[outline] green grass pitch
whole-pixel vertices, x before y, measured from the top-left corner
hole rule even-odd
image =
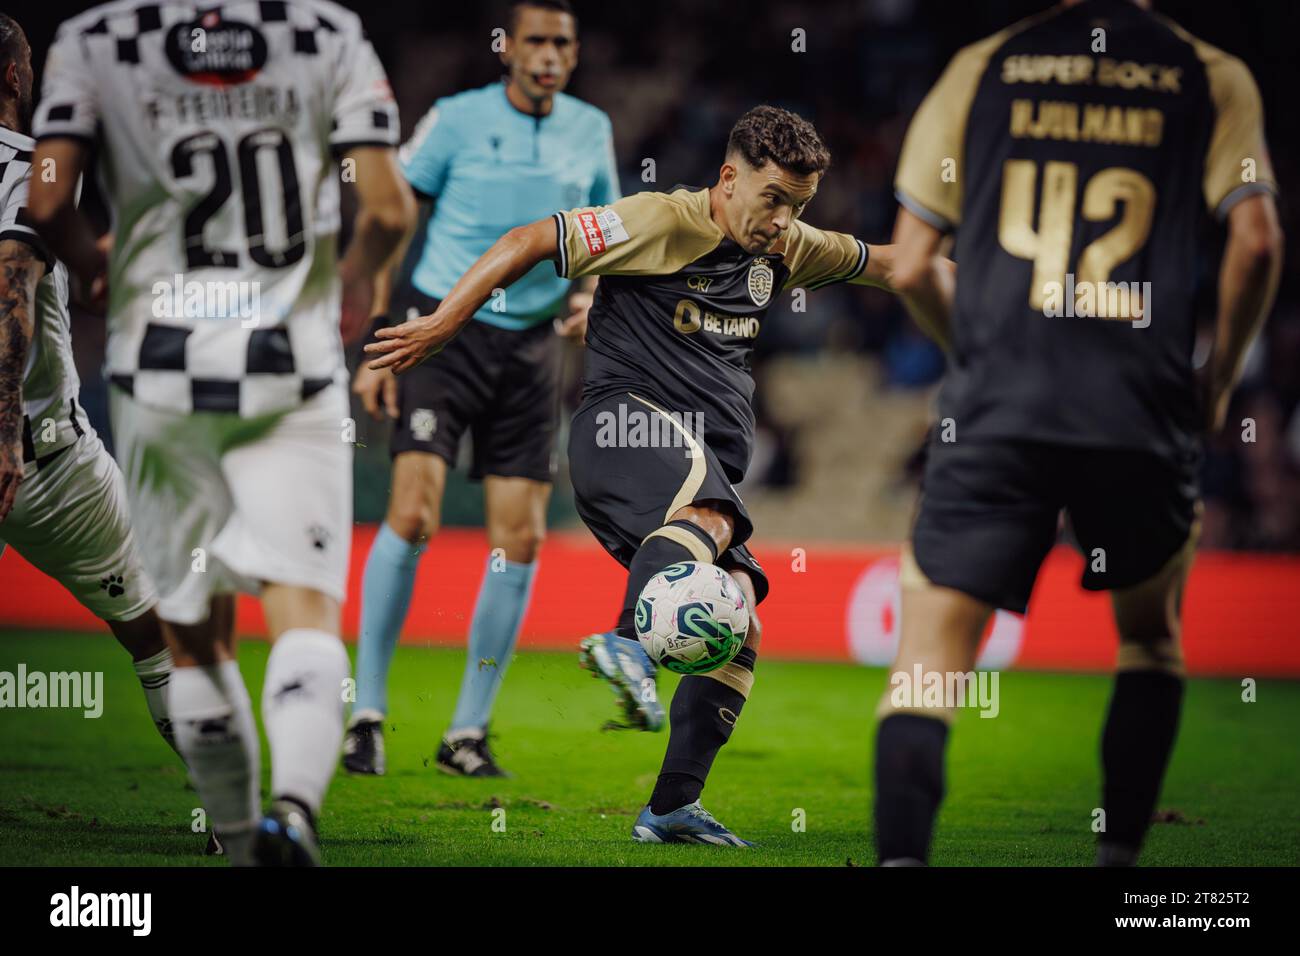
[[[652,787],[667,736],[597,730],[614,711],[612,693],[576,666],[576,653],[522,653],[513,664],[498,703],[495,751],[514,779],[485,781],[452,778],[434,771],[431,757],[454,704],[465,652],[442,648],[401,647],[393,671],[387,739],[389,771],[385,778],[335,777],[320,823],[326,862],[335,865],[864,865],[872,862],[869,787],[874,705],[884,686],[884,671],[844,665],[760,661],[753,697],[715,767],[703,803],[738,833],[761,844],[754,852],[697,846],[640,846],[629,840],[630,823]],[[153,731],[127,658],[107,634],[11,633],[0,637],[0,670],[103,670],[105,711],[98,720],[67,710],[0,710],[5,742],[0,757],[0,865],[226,865],[201,855],[204,838],[190,830],[197,799],[179,763]],[[1084,865],[1092,862],[1092,811],[1098,801],[1097,738],[1110,684],[1105,677],[1008,672],[1001,675],[1001,714],[994,720],[961,713],[949,751],[948,799],[941,816],[932,862],[945,865]],[[1152,829],[1144,859],[1147,865],[1300,864],[1300,682],[1260,681],[1257,703],[1243,703],[1237,680],[1193,680],[1188,687],[1182,728],[1160,806],[1177,817]],[[239,655],[254,701],[258,700],[268,648],[263,642],[245,642]],[[660,691],[667,700],[676,679],[665,673]]]

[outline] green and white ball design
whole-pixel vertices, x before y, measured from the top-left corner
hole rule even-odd
[[[652,660],[670,670],[683,674],[698,674],[712,671],[733,659],[744,643],[749,627],[749,611],[745,597],[730,574],[716,565],[698,562],[682,562],[668,567],[651,578],[639,596],[635,611],[635,627],[638,638]]]

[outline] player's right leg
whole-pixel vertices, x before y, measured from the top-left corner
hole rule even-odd
[[[670,735],[662,766],[648,804],[643,808],[633,826],[633,839],[645,843],[687,842],[729,846],[752,846],[725,827],[703,808],[699,801],[715,758],[730,738],[752,689],[762,630],[757,608],[760,599],[755,586],[755,577],[766,587],[759,568],[745,548],[726,552],[719,563],[727,567],[747,601],[750,613],[750,627],[743,647],[732,661],[715,670],[703,674],[683,676],[673,696],[670,711]]]
[[[1129,866],[1135,864],[1153,812],[1177,732],[1185,679],[1181,647],[1181,600],[1192,561],[1194,536],[1189,547],[1177,553],[1159,573],[1139,585],[1112,592],[1112,602],[1120,638],[1117,671],[1102,739],[1104,832],[1100,834],[1096,862],[1103,866]]]
[[[342,687],[348,675],[348,660],[339,638],[341,601],[335,596],[306,586],[268,583],[263,586],[261,600],[273,646],[268,662],[263,697],[263,718],[272,754],[272,803],[262,823],[256,852],[259,864],[266,866],[315,866],[320,862],[315,823],[335,766],[343,731]]]
[[[894,675],[909,679],[919,666],[922,673],[967,673],[973,669],[980,638],[993,607],[956,589],[933,585],[917,568],[908,545],[904,551],[900,582],[900,643],[891,671],[891,681],[877,709],[878,724],[875,759],[875,832],[879,861],[883,865],[919,865],[927,862],[934,821],[944,794],[944,754],[953,711],[943,706],[928,708],[920,701],[904,701],[890,692],[902,683]]]
[[[386,680],[410,603],[419,562],[428,542],[438,531],[442,497],[446,482],[447,462],[442,456],[418,449],[396,452],[392,465],[392,488],[386,517],[378,532],[367,559],[363,576],[360,632],[356,654],[357,697],[344,742],[343,767],[353,773],[382,775],[385,770],[382,728],[388,709]]]
[[[1176,463],[1142,452],[1094,450],[1079,456],[1068,510],[1087,560],[1083,581],[1086,589],[1109,589],[1120,639],[1115,680],[1102,736],[1104,826],[1099,830],[1096,864],[1106,866],[1135,865],[1153,812],[1178,729],[1184,685],[1181,643],[1181,601],[1199,535],[1196,468],[1194,459]]]
[[[260,828],[256,856],[264,865],[310,865],[317,862],[315,823],[340,756],[350,664],[339,633],[339,609],[345,596],[352,531],[352,440],[345,428],[348,398],[341,387],[331,387],[313,395],[300,405],[249,426],[246,420],[231,424],[239,429],[222,443],[220,466],[235,507],[210,548],[217,563],[260,595],[272,646],[262,687],[262,717],[271,752],[271,809]]]
[[[570,437],[570,465],[578,511],[605,548],[629,570],[616,634],[595,636],[583,642],[583,662],[614,687],[631,718],[652,712],[657,720],[638,724],[652,730],[663,724],[663,712],[655,691],[655,667],[634,636],[635,605],[648,580],[666,567],[684,561],[715,563],[731,571],[753,608],[769,590],[761,568],[742,546],[753,529],[744,507],[713,452],[658,407],[634,395],[616,393],[575,414]],[[663,764],[650,800],[633,829],[633,838],[643,842],[696,842],[738,846],[746,845],[699,807],[698,800],[716,755],[729,738],[752,685],[760,629],[754,626],[745,647],[727,664],[708,674],[683,676],[676,687],[671,707],[671,731]],[[610,442],[601,425],[628,419],[632,411],[657,416],[680,433],[680,442]]]
[[[219,416],[185,414],[144,405],[114,385],[109,395],[116,447],[130,503],[140,555],[159,593],[158,610],[174,663],[167,696],[176,745],[186,763],[210,825],[219,835],[232,866],[252,863],[253,838],[260,816],[260,745],[248,692],[234,656],[234,620],[232,582],[211,551],[211,544],[233,511],[233,500],[221,470]]]
[[[919,865],[927,863],[934,823],[944,794],[944,761],[952,709],[908,692],[918,668],[926,681],[936,674],[949,687],[948,676],[972,671],[984,627],[994,607],[1024,612],[1039,566],[1055,540],[1062,493],[1056,486],[1055,460],[1048,448],[1027,443],[1003,442],[935,443],[931,445],[910,549],[905,547],[900,571],[901,609],[900,644],[879,708],[875,753],[875,840],[881,865]]]

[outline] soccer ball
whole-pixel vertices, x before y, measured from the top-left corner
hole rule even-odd
[[[677,673],[698,674],[711,671],[731,661],[743,645],[749,628],[749,612],[745,597],[730,574],[716,565],[698,562],[682,562],[670,566],[652,577],[641,592],[635,608],[635,629],[642,646],[653,661]]]

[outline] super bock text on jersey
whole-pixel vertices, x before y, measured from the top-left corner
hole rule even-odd
[[[901,205],[939,230],[956,230],[957,285],[952,317],[953,353],[941,393],[939,415],[952,435],[932,440],[914,538],[916,562],[929,579],[1002,607],[1023,612],[1040,562],[1055,540],[1058,514],[1064,507],[1083,551],[1108,556],[1104,574],[1087,568],[1082,583],[1092,589],[1132,587],[1155,573],[1194,536],[1200,423],[1204,420],[1192,362],[1197,219],[1207,213],[1222,219],[1237,201],[1276,189],[1264,137],[1260,96],[1245,65],[1158,15],[1121,0],[1051,9],[959,51],[919,109],[905,139],[895,186]],[[1091,49],[1098,29],[1106,36],[1105,52]]]

